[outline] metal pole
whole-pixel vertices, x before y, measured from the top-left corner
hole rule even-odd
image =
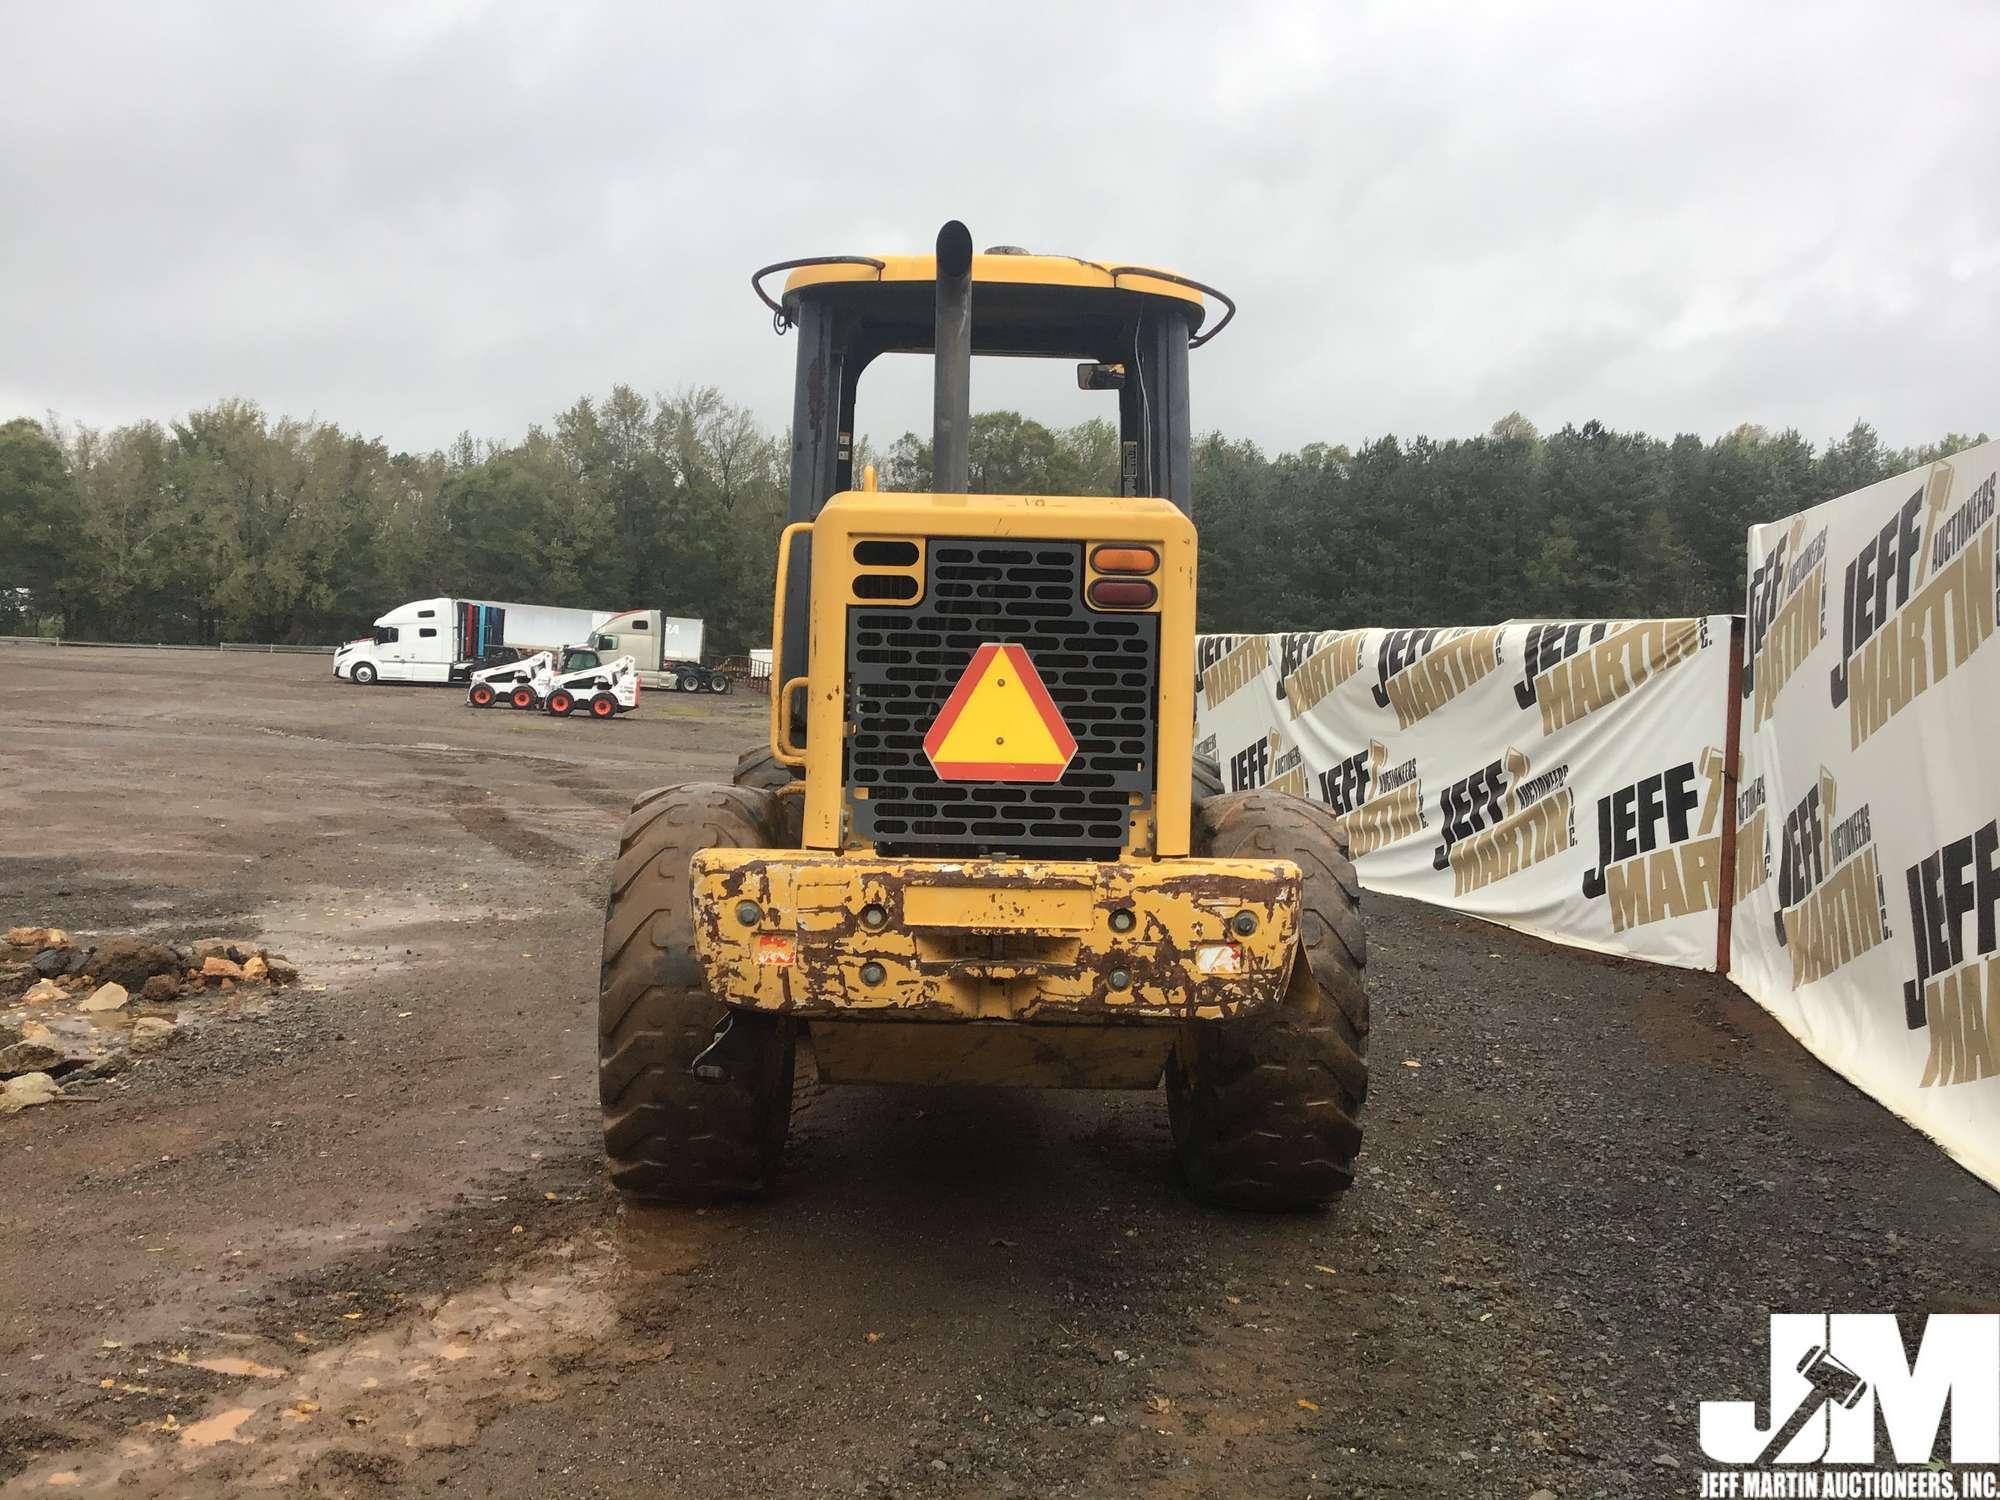
[[[966,493],[969,488],[969,418],[971,341],[970,324],[972,240],[966,225],[953,219],[941,228],[936,241],[936,299],[934,352],[933,491],[939,493]]]
[[[1744,629],[1744,616],[1731,616],[1728,669],[1726,689],[1724,799],[1718,867],[1718,910],[1715,966],[1717,974],[1728,975],[1731,967],[1733,914],[1737,862],[1743,856],[1737,845],[1737,802],[1741,763],[1741,718]],[[1751,857],[1762,858],[1762,850],[1751,851]]]

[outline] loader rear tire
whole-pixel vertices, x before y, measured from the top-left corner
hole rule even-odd
[[[1213,757],[1197,754],[1192,757],[1191,768],[1192,793],[1194,804],[1198,807],[1204,800],[1224,795],[1225,785],[1219,761]]]
[[[1296,862],[1303,874],[1299,944],[1289,987],[1280,1007],[1233,1020],[1183,1025],[1166,1070],[1169,1109],[1179,1170],[1192,1195],[1224,1207],[1267,1211],[1319,1209],[1346,1191],[1362,1139],[1360,1117],[1367,1090],[1368,1001],[1364,981],[1366,952],[1359,888],[1341,819],[1322,805],[1278,792],[1252,791],[1210,798],[1195,808],[1194,852],[1221,858],[1281,858]]]
[[[802,769],[787,765],[777,760],[767,741],[746,749],[739,756],[733,780],[735,786],[771,792],[797,787],[803,775]],[[776,798],[780,848],[797,848],[803,844],[804,798],[795,793]]]
[[[754,744],[739,755],[733,778],[733,785],[769,791],[777,791],[790,786],[803,776],[802,769],[779,762],[767,741]]]
[[[663,788],[638,799],[625,823],[606,912],[600,991],[600,1096],[609,1173],[619,1190],[636,1198],[700,1204],[760,1194],[776,1180],[789,1123],[795,1051],[791,1022],[774,1014],[729,1010],[708,988],[694,955],[689,865],[694,853],[710,847],[773,847],[778,841],[775,798],[764,792],[712,784]],[[748,1064],[722,1083],[698,1081],[689,1066],[710,1044],[726,1013],[733,1028],[749,1028]]]

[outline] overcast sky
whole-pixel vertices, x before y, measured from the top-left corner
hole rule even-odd
[[[578,397],[624,381],[649,392],[711,382],[776,425],[788,419],[792,353],[749,294],[747,271],[785,256],[927,249],[942,219],[965,218],[978,242],[1163,264],[1225,287],[1243,307],[1230,332],[1194,357],[1196,421],[1277,449],[1395,434],[1467,435],[1518,408],[1546,430],[1570,421],[1713,435],[1748,420],[1822,439],[1865,417],[1895,444],[2000,425],[2000,4],[1471,4],[1125,6],[416,4],[96,5],[0,0],[10,60],[0,103],[0,412],[110,423],[176,414],[231,394],[426,450],[460,432],[509,440]],[[980,364],[974,400],[1066,422],[1112,408],[1060,369]],[[905,367],[864,382],[861,428],[882,438],[928,423],[927,374]]]

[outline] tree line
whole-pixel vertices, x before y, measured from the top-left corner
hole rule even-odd
[[[786,440],[710,387],[650,399],[621,384],[601,400],[584,398],[511,445],[460,438],[444,451],[411,455],[325,422],[269,416],[251,401],[228,399],[167,425],[147,420],[105,431],[56,420],[0,423],[0,632],[133,641],[325,643],[353,637],[394,604],[433,595],[614,608],[651,607],[708,621],[710,650],[732,654],[768,644],[774,542],[786,512]],[[1212,432],[1196,441],[1193,492],[1201,539],[1200,628],[1233,631],[1485,623],[1512,617],[1635,617],[1730,611],[1742,607],[1745,530],[1985,439],[1955,434],[1919,448],[1890,449],[1865,422],[1824,444],[1748,425],[1715,439],[1613,431],[1592,420],[1547,435],[1513,413],[1479,437],[1379,439],[1355,447],[1315,444],[1273,456],[1251,441]],[[975,416],[969,441],[974,490],[1019,493],[1115,494],[1119,435],[1104,419],[1061,429],[1004,410]],[[881,451],[864,442],[856,462],[875,462],[885,489],[927,488],[929,444],[909,432]]]

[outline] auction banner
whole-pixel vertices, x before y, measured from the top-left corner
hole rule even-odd
[[[1990,443],[1750,531],[1731,975],[1820,1059],[1935,1138],[1977,1175],[2000,1186],[2000,832],[2000,645],[1991,644],[1997,610],[1995,495],[2000,443]]]
[[[1633,621],[1517,621],[1495,626],[1201,637],[1198,644],[1198,750],[1217,759],[1228,791],[1271,786],[1328,804],[1343,814],[1363,886],[1465,911],[1554,941],[1692,968],[1716,968],[1722,896],[1730,616]]]

